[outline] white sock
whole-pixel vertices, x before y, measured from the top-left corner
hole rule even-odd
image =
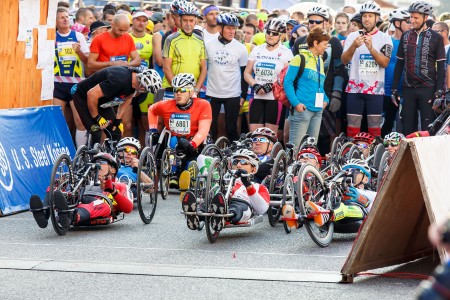
[[[77,129],[76,131],[75,138],[75,139],[77,150],[80,146],[85,145],[86,145],[87,141],[87,130],[82,131]]]

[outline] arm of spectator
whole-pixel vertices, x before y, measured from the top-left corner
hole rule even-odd
[[[139,67],[141,63],[141,59],[137,50],[135,50],[130,53],[131,61],[128,62],[128,66],[133,67]]]
[[[446,72],[445,67],[445,61],[443,60],[436,62],[437,66],[437,86],[436,90],[442,90],[444,85],[445,76]],[[448,77],[447,80],[448,82]],[[447,73],[448,75],[448,72]],[[448,88],[448,85],[447,86]]]
[[[97,85],[90,89],[87,93],[87,102],[88,108],[92,118],[96,117],[98,114],[98,101],[102,96],[103,98],[104,94],[98,83]]]
[[[131,104],[134,94],[134,93],[126,97],[124,101],[118,108],[117,114],[116,118],[119,119],[123,119],[123,117],[126,111]]]
[[[244,78],[247,83],[251,86],[252,86],[257,83],[253,77],[253,71],[254,61],[250,60],[249,60],[245,68],[244,73]]]
[[[163,60],[163,69],[164,75],[169,83],[171,83],[174,76],[174,74],[172,71],[172,58],[166,57],[164,57]]]
[[[163,65],[162,49],[161,45],[162,41],[162,35],[160,34],[154,34],[153,37],[152,41],[153,49],[153,61],[154,65],[158,65],[160,67],[164,66]]]
[[[200,74],[195,87],[198,90],[200,90],[206,78],[207,72],[207,66],[206,59],[202,59],[200,62]]]

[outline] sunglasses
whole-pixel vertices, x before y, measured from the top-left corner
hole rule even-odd
[[[190,92],[192,90],[185,88],[177,88],[173,90],[175,91],[173,92],[177,93],[181,92],[182,93]]]
[[[302,154],[301,154],[299,158],[302,159],[315,159],[317,162],[317,159],[315,155],[311,153],[304,153]]]
[[[368,149],[369,147],[369,145],[368,144],[356,143],[357,146],[364,149]]]
[[[266,33],[267,35],[272,36],[279,36],[280,34],[279,32],[270,30],[267,30]]]
[[[109,165],[109,162],[105,160],[98,160],[95,162],[101,165]]]
[[[124,151],[127,153],[135,155],[138,155],[138,151],[131,148],[125,147]]]
[[[411,22],[408,18],[408,20],[402,20],[408,24],[411,24]]]
[[[232,165],[236,166],[237,165],[239,164],[244,165],[250,165],[250,162],[248,160],[244,159],[233,159],[232,161]]]
[[[399,142],[387,142],[383,144],[386,146],[384,147],[389,147],[389,146],[393,147],[397,147],[399,144]]]
[[[323,20],[309,20],[309,22],[308,20],[309,24],[318,24],[316,25],[321,24],[325,21]]]
[[[252,142],[255,143],[259,142],[262,143],[269,143],[269,140],[267,138],[263,137],[254,137],[253,139],[252,137]]]

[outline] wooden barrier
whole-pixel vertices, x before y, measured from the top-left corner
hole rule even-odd
[[[0,18],[0,28],[2,28],[2,33],[0,36],[0,94],[1,98],[0,105],[0,109],[30,107],[48,105],[52,104],[51,100],[41,101],[41,70],[36,69],[38,59],[37,50],[37,29],[33,29],[33,37],[34,41],[33,48],[33,54],[31,59],[25,59],[25,42],[17,42],[19,23],[19,1],[15,0],[0,0],[0,10],[2,13],[2,18]],[[40,25],[46,25],[47,19],[49,0],[35,0],[40,2]],[[48,39],[55,39],[55,29],[48,29]]]

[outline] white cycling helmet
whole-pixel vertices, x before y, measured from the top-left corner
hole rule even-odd
[[[381,15],[381,10],[380,6],[376,3],[372,1],[368,1],[364,3],[363,3],[360,9],[360,13],[361,15],[365,13],[373,13],[379,15]]]
[[[233,153],[232,158],[233,159],[240,158],[238,157],[245,158],[257,169],[258,169],[259,164],[259,160],[257,156],[253,151],[246,149],[240,149]]]
[[[140,141],[133,137],[124,137],[126,138],[122,138],[119,142],[118,141],[117,148],[125,147],[123,146],[129,145],[133,146],[139,151],[141,150],[141,146]]]
[[[317,15],[322,17],[326,20],[328,21],[329,19],[329,13],[327,9],[321,6],[313,6],[307,13],[307,18],[308,18],[313,15]]]
[[[153,94],[156,94],[159,89],[161,89],[162,85],[162,81],[160,76],[156,70],[146,68],[141,72],[136,74],[137,79],[143,87],[145,87],[146,91],[147,91]]]
[[[180,2],[179,5],[178,14],[181,16],[185,15],[192,16],[198,16],[199,14],[199,12],[196,6],[189,2]]]
[[[265,30],[269,30],[281,33],[285,33],[286,31],[286,21],[283,20],[279,18],[273,18],[267,22],[265,26]]]
[[[408,10],[402,9],[396,9],[389,13],[389,17],[388,18],[390,23],[392,23],[395,21],[400,21],[408,19],[410,16],[410,12],[409,14]]]
[[[175,88],[189,88],[193,89],[195,87],[196,83],[196,81],[193,75],[189,73],[179,73],[179,74],[175,76],[172,80],[172,87]]]
[[[174,0],[171,2],[170,11],[173,14],[178,14],[178,11],[180,7],[181,3],[187,2],[184,0]]]
[[[423,1],[418,1],[413,3],[412,3],[408,9],[409,13],[419,13],[424,14],[430,16],[433,14],[433,7],[430,3]]]
[[[256,136],[264,136],[274,143],[278,142],[277,141],[277,137],[275,133],[269,128],[265,127],[259,127],[261,128],[257,128],[251,135],[252,138]]]
[[[398,142],[406,138],[405,137],[403,134],[396,132],[391,132],[391,133],[385,136],[384,141],[385,142],[389,141],[393,141]]]

